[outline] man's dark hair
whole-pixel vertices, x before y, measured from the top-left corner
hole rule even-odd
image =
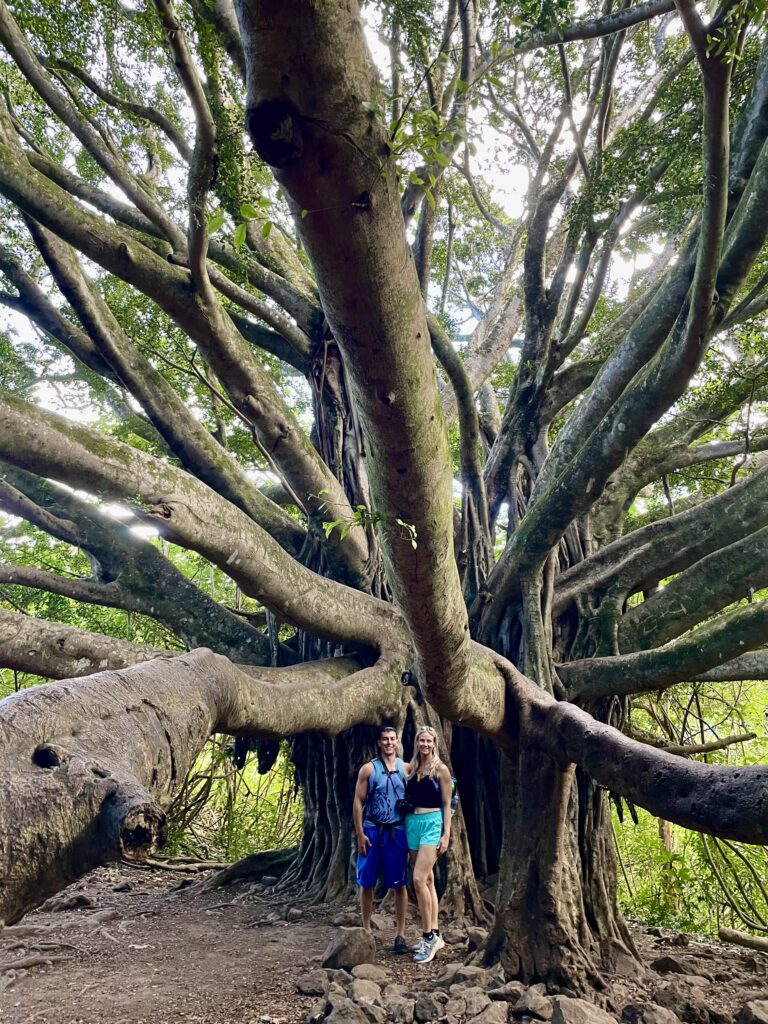
[[[381,738],[384,733],[391,731],[397,733],[395,726],[390,723],[382,723],[378,728],[376,736],[377,741]]]

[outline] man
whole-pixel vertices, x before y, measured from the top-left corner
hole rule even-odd
[[[404,813],[400,802],[404,799],[408,768],[397,755],[398,734],[391,725],[385,724],[379,727],[377,739],[379,756],[362,766],[358,775],[353,805],[353,818],[358,850],[357,872],[363,927],[370,931],[374,890],[377,880],[382,876],[387,889],[394,890],[396,929],[393,952],[401,955],[409,951],[404,935],[408,899],[406,885],[408,854],[404,823]]]

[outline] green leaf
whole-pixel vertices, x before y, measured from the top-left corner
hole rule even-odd
[[[300,212],[300,216],[302,220],[306,218],[308,215],[310,211],[306,209],[302,209]]]
[[[425,192],[425,197],[433,211],[436,209],[436,204],[434,196],[431,190],[427,189]]]
[[[218,209],[208,218],[208,229],[211,234],[215,232],[223,225],[225,218],[224,210]]]
[[[259,210],[249,202],[245,202],[240,207],[240,215],[246,220],[256,219],[262,215]]]
[[[446,155],[438,150],[435,150],[434,155],[434,160],[438,163],[443,167],[447,167],[450,163],[450,157]]]
[[[273,227],[272,221],[267,220],[264,224],[261,231],[262,236],[265,240],[269,235]]]
[[[239,249],[245,241],[247,226],[245,222],[241,222],[236,228],[233,241],[235,247]]]
[[[417,185],[423,185],[424,181],[419,176],[416,172],[411,172],[408,177],[409,183]]]

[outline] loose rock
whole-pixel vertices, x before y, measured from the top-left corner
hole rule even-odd
[[[302,976],[296,981],[296,988],[299,993],[305,995],[311,995],[324,996],[328,990],[329,984],[329,980],[327,976],[323,971],[317,970]]]
[[[562,996],[554,996],[553,1003],[552,1024],[616,1024],[616,1018],[610,1015],[598,1007],[581,999]]]
[[[373,981],[363,978],[355,977],[350,985],[350,993],[354,1001],[358,1003],[373,1004],[382,1005],[382,995],[380,986]]]
[[[438,1019],[442,1014],[442,1004],[435,998],[434,994],[427,992],[423,992],[418,994],[415,1002],[414,1011],[415,1020],[427,1024]]]
[[[359,1007],[356,1006],[351,1000],[339,998],[333,1001],[331,1013],[324,1019],[331,1024],[368,1024],[368,1019]]]
[[[475,927],[467,929],[467,946],[469,953],[481,947],[486,940],[488,936],[487,930],[479,927]]]
[[[507,1008],[505,1004],[500,1002],[496,1002],[491,1004],[477,1016],[470,1018],[473,1024],[506,1024],[507,1018]]]
[[[755,1000],[746,1002],[740,1011],[736,1018],[736,1024],[768,1024],[768,999],[764,1000]]]
[[[465,1003],[467,1016],[471,1018],[477,1016],[490,1005],[491,1001],[487,994],[479,987],[475,986],[464,989],[463,998]]]
[[[680,1024],[680,1018],[671,1010],[653,1003],[640,1003],[638,1004],[629,1004],[623,1008],[621,1020],[629,1024]]]
[[[354,978],[363,979],[380,984],[386,983],[390,977],[389,973],[386,969],[374,964],[367,963],[363,963],[355,966],[351,969],[351,973]]]
[[[375,959],[376,948],[373,936],[362,927],[341,929],[339,935],[332,940],[323,955],[322,966],[328,968],[339,968],[350,969],[362,963],[373,963]]]
[[[524,991],[518,1002],[513,1005],[512,1013],[517,1017],[525,1015],[541,1020],[548,1021],[552,1019],[553,1009],[552,1000],[543,994],[543,986],[535,985]]]

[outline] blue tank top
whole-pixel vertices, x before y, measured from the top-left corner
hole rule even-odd
[[[403,814],[396,809],[397,802],[403,799],[405,794],[405,774],[402,759],[397,758],[395,769],[390,773],[380,758],[372,760],[373,772],[369,780],[369,787],[364,809],[364,825],[374,826],[379,825],[398,825],[403,823]]]

